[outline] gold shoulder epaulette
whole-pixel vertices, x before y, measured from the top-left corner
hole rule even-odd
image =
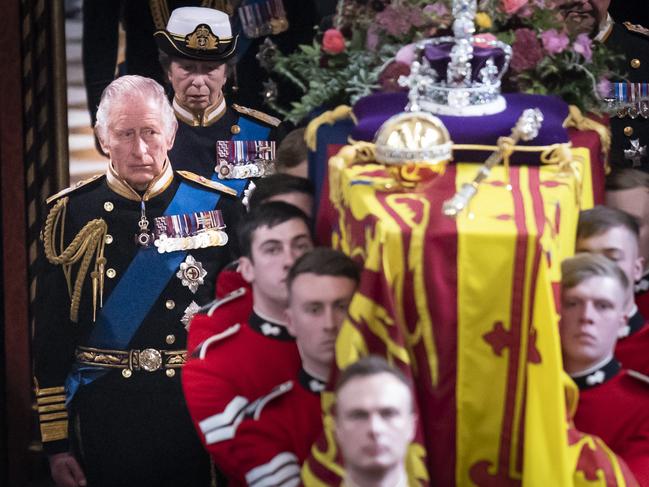
[[[282,122],[277,118],[257,110],[235,104],[231,107],[240,113],[247,115],[262,121],[265,123],[274,127],[276,127]]]
[[[225,185],[196,174],[189,171],[179,170],[176,172],[182,177],[190,181],[194,182],[198,184],[233,196],[237,196],[237,191]]]
[[[629,31],[643,35],[649,37],[649,29],[639,24],[633,24],[627,21],[622,24],[629,30]]]
[[[649,385],[649,376],[634,370],[628,369],[627,372],[628,375],[646,384],[647,385]]]
[[[49,204],[54,201],[61,197],[66,195],[82,187],[86,186],[86,185],[99,179],[106,174],[98,174],[86,179],[78,182],[70,187],[66,188],[51,196],[45,201]]]

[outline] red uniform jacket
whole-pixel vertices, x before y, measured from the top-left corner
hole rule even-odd
[[[242,319],[240,305],[244,295],[224,304],[213,310],[211,315],[200,315],[193,319],[190,335],[195,332],[194,320],[199,319],[197,329],[211,328],[215,333],[194,350],[182,371],[182,383],[186,402],[192,419],[202,441],[219,469],[228,476],[238,471],[233,451],[236,447],[232,441],[241,422],[247,417],[253,417],[259,405],[257,398],[269,394],[277,384],[292,379],[300,366],[300,359],[295,342],[284,326],[266,321],[253,312],[247,319]]]
[[[234,443],[238,446],[234,450],[237,472],[229,480],[229,485],[246,485],[252,487],[270,486],[287,487],[299,484],[301,466],[308,455],[312,445],[322,431],[322,417],[320,399],[320,391],[324,389],[325,384],[309,375],[302,368],[296,379],[284,383],[276,388],[275,392],[259,400],[266,404],[257,418],[247,419],[238,427]]]
[[[241,322],[246,322],[252,312],[253,305],[252,292],[249,287],[242,287],[232,291],[227,295],[219,299],[213,301],[199,309],[197,313],[193,316],[188,327],[187,350],[191,353],[208,338],[225,329],[225,323],[220,320],[226,320],[230,326]],[[214,315],[216,310],[226,305],[227,303],[227,313]]]
[[[628,336],[619,339],[615,351],[615,355],[625,369],[630,369],[640,372],[645,375],[649,375],[649,323],[645,321],[643,315],[638,311],[628,320],[629,332]]]
[[[649,385],[644,377],[636,378],[635,373],[622,369],[617,361],[613,360],[606,365],[588,376],[574,379],[580,389],[580,394],[577,412],[574,419],[575,426],[581,431],[598,436],[618,455],[625,461],[641,486],[649,486]]]
[[[218,275],[216,285],[216,298],[219,299],[224,297],[236,290],[243,287],[249,290],[251,289],[251,285],[246,281],[238,270],[238,261],[233,261],[224,268]]]

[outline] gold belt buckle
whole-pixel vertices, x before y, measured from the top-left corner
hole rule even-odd
[[[142,369],[148,372],[153,372],[159,370],[162,366],[162,356],[159,351],[154,349],[149,348],[139,351],[139,364]]]

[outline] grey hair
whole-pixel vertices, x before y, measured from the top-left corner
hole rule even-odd
[[[170,137],[174,134],[177,127],[177,121],[172,107],[168,99],[162,86],[152,79],[137,75],[125,75],[116,79],[107,86],[103,91],[96,115],[96,121],[95,128],[101,140],[107,139],[111,110],[115,104],[133,97],[138,97],[150,99],[161,108],[162,120],[163,125],[166,135]]]

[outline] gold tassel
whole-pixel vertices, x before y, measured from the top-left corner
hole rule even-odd
[[[65,216],[68,198],[59,199],[47,216],[43,233],[45,255],[49,262],[55,265],[61,265],[66,279],[71,300],[70,317],[71,321],[77,323],[83,284],[94,256],[95,263],[91,275],[93,291],[93,322],[95,319],[97,298],[95,293],[100,292],[100,306],[103,302],[103,278],[105,259],[103,255],[107,230],[107,223],[102,219],[95,219],[89,222],[83,227],[66,248],[64,244],[64,232]],[[72,266],[80,262],[74,285],[72,287]],[[55,235],[58,231],[60,233],[58,253],[54,245]]]
[[[580,131],[593,130],[598,134],[605,158],[605,167],[606,173],[611,172],[608,163],[608,156],[611,146],[611,133],[610,128],[594,120],[584,116],[578,107],[571,105],[569,107],[569,114],[563,123],[563,128],[575,128]]]
[[[317,131],[319,127],[325,124],[333,125],[335,122],[346,119],[351,118],[353,119],[353,113],[351,107],[347,105],[340,105],[333,110],[324,112],[309,123],[305,131],[305,141],[308,147],[311,151],[315,151],[317,147]]]

